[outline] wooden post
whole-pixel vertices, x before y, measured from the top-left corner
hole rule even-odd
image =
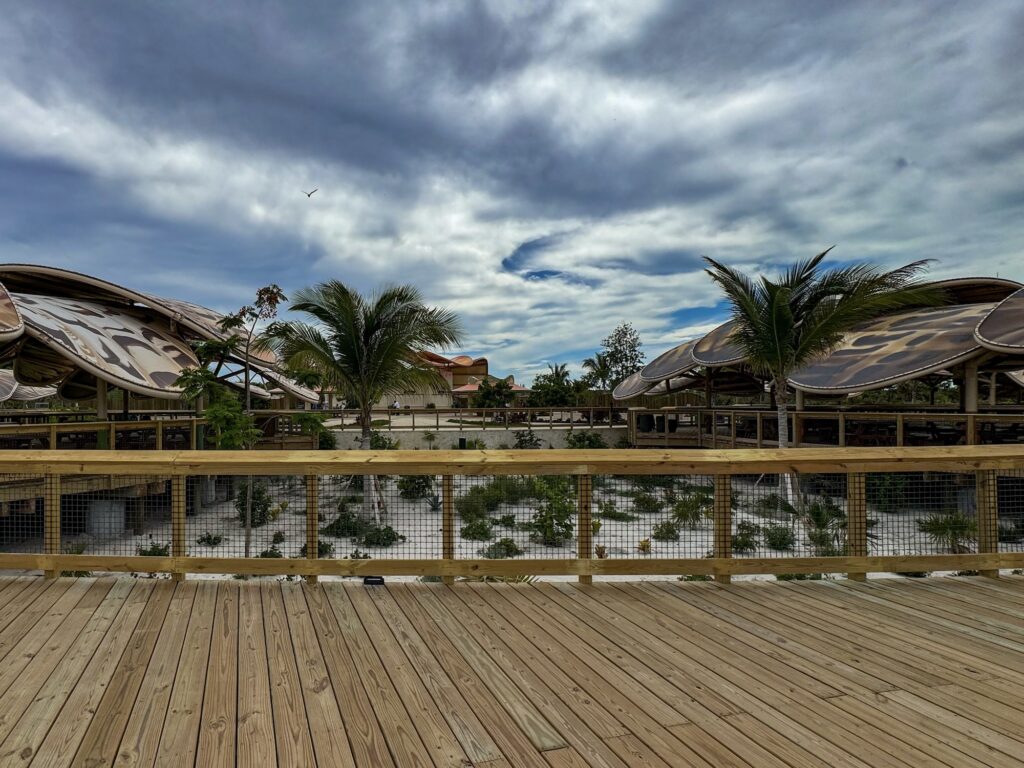
[[[905,415],[902,413],[897,414],[896,431],[896,445],[899,447],[903,447],[905,440]]]
[[[976,493],[978,544],[978,554],[998,553],[998,480],[994,470],[978,470],[976,474]],[[986,569],[979,571],[981,575],[991,578],[999,578],[999,569]]]
[[[116,442],[116,422],[110,422],[109,426],[109,430],[108,447],[112,450],[116,450],[117,447]]]
[[[442,480],[442,554],[443,560],[455,560],[455,524],[454,501],[454,478],[450,475],[443,475]],[[454,584],[454,577],[446,575],[442,577],[444,583],[449,585]]]
[[[717,449],[717,412],[713,410],[710,413],[711,449]]]
[[[713,516],[714,522],[714,558],[731,558],[732,552],[731,475],[714,475],[714,484]],[[727,574],[717,574],[715,580],[726,585],[731,582],[731,576]]]
[[[577,475],[577,496],[578,508],[577,523],[578,527],[577,538],[577,558],[583,560],[591,560],[593,556],[592,499],[592,476],[588,475]],[[579,584],[592,584],[592,576],[588,574],[581,574],[578,578]]]
[[[171,511],[172,533],[171,551],[172,557],[185,557],[186,551],[185,539],[186,533],[186,478],[181,475],[174,475],[171,479]],[[184,571],[175,570],[172,574],[173,581],[183,581],[185,577]]]
[[[61,477],[57,475],[47,475],[44,480],[44,554],[57,555],[61,554]],[[57,569],[44,570],[44,578],[55,578],[59,573]]]
[[[792,442],[793,447],[800,447],[802,442],[803,417],[798,411],[793,411],[791,415],[793,423]]]
[[[736,412],[731,410],[729,414],[730,424],[730,430],[731,448],[735,450],[736,446],[737,433],[736,426]]]
[[[849,473],[847,477],[847,540],[849,555],[855,557],[867,557],[867,516],[866,493],[866,475],[862,473]],[[867,578],[865,572],[848,572],[847,577],[852,580],[863,581]]]
[[[756,432],[757,448],[763,448],[763,415],[761,412],[757,412],[756,417]]]
[[[839,447],[846,447],[846,417],[845,413],[839,413],[838,436],[838,443]]]
[[[155,423],[156,435],[155,444],[156,450],[163,450],[163,421],[158,419]]]
[[[973,445],[977,444],[977,431],[976,414],[969,414],[967,417],[965,441],[967,445]]]
[[[53,450],[57,448],[58,442],[58,435],[57,431],[56,424],[52,423],[49,426],[48,435],[49,445],[49,449]]]
[[[190,437],[190,450],[197,450],[199,423],[197,418],[191,422]]]
[[[319,509],[318,508],[319,494],[318,475],[308,473],[305,477],[306,501],[306,559],[314,560],[318,558]],[[318,581],[316,574],[310,574],[305,577],[308,584],[314,585]]]

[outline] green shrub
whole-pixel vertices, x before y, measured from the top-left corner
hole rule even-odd
[[[67,544],[62,550],[62,554],[77,555],[84,554],[87,547],[87,543],[83,541]],[[89,577],[93,574],[89,571],[61,571],[60,575],[66,577]]]
[[[492,524],[507,528],[515,528],[516,524],[516,518],[514,514],[509,513],[499,517],[491,518]]]
[[[279,530],[273,533],[271,540],[272,544],[279,544],[284,542],[286,538],[285,533]]]
[[[266,549],[259,553],[258,557],[263,558],[283,558],[284,556],[280,549],[276,545],[272,545],[270,548]]]
[[[357,560],[365,560],[372,559],[371,555],[357,548],[348,554],[348,559]]]
[[[317,545],[317,558],[328,558],[334,555],[335,548],[333,543],[319,539]],[[303,544],[299,552],[299,557],[307,557],[307,544]]]
[[[482,557],[492,559],[513,558],[523,554],[523,550],[510,538],[502,538],[484,549],[481,553]]]
[[[632,482],[635,489],[648,489],[667,488],[674,487],[676,483],[676,476],[669,475],[635,475],[631,476],[620,476]]]
[[[398,450],[400,446],[400,442],[379,431],[375,430],[370,433],[370,448],[373,450]]]
[[[686,582],[700,581],[704,582],[713,580],[713,576],[706,574],[687,574],[679,577],[678,581],[688,581]]]
[[[566,447],[572,449],[607,449],[608,445],[601,434],[593,431],[573,431],[566,439]]]
[[[789,551],[793,549],[796,542],[796,538],[793,531],[790,527],[782,525],[766,525],[763,530],[765,544],[771,549],[779,551]]]
[[[758,541],[758,536],[761,531],[760,526],[746,521],[741,521],[737,523],[736,530],[732,537],[732,549],[734,553],[741,554],[747,554],[753,552],[757,549]]]
[[[652,539],[659,541],[678,541],[680,534],[679,523],[674,520],[669,519],[661,522],[654,526],[652,533]]]
[[[639,520],[640,516],[619,510],[613,501],[608,500],[603,500],[598,503],[598,514],[602,519],[624,522],[633,522]]]
[[[351,510],[345,500],[340,500],[338,506],[338,515],[336,519],[320,530],[324,534],[340,538],[347,537],[357,538],[365,534],[372,525],[359,514]]]
[[[213,534],[207,531],[196,539],[197,544],[211,547],[215,547],[221,544],[224,537],[218,534]]]
[[[161,557],[168,557],[170,554],[170,543],[164,544],[151,541],[147,546],[138,545],[137,552],[138,556]]]
[[[533,517],[531,525],[533,532],[533,538],[547,546],[559,546],[572,537],[574,526],[573,522],[576,511],[575,497],[566,492],[566,485],[557,478],[541,478],[536,482],[542,489],[543,499]]]
[[[486,518],[474,518],[464,525],[460,530],[461,537],[468,540],[483,541],[487,541],[493,538],[492,522]]]
[[[497,476],[482,484],[474,486],[455,500],[455,508],[464,522],[486,517],[497,510],[502,503],[514,504],[539,495],[537,481],[532,478],[516,476]]]
[[[542,441],[529,427],[528,429],[514,432],[514,448],[519,450],[528,449],[540,449],[542,446]]]
[[[399,495],[403,498],[413,500],[424,498],[434,489],[434,477],[427,475],[409,475],[399,477],[397,484]]]
[[[642,514],[657,514],[663,512],[664,504],[662,500],[646,492],[637,492],[633,498],[633,508],[634,512]]]
[[[775,576],[776,580],[784,581],[817,580],[822,580],[825,576],[821,573],[789,573],[787,574],[778,574]]]
[[[443,503],[441,497],[436,494],[433,494],[427,498],[429,511],[433,513],[441,513],[443,510]]]
[[[251,527],[257,528],[267,524],[272,518],[271,510],[272,506],[272,500],[266,485],[263,481],[256,481],[253,485],[253,489],[251,509]],[[249,483],[247,479],[240,484],[239,491],[235,499],[234,506],[241,524],[244,525],[246,520],[246,505],[249,492]]]
[[[365,546],[382,547],[388,547],[400,541],[405,541],[406,537],[397,533],[391,526],[371,525],[362,536],[360,543]]]
[[[882,513],[895,513],[906,507],[907,478],[904,474],[890,473],[871,473],[867,475],[865,491],[866,501]]]
[[[698,494],[684,496],[677,500],[672,508],[673,519],[679,524],[691,528],[698,526],[704,519],[710,515],[711,509],[704,497]]]

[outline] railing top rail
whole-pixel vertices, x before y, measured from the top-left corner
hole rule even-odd
[[[73,450],[5,451],[0,454],[0,473],[167,475],[246,475],[367,474],[371,475],[424,474],[438,475],[541,474],[714,475],[718,474],[931,471],[972,471],[982,469],[1024,469],[1024,445],[986,445],[982,446],[827,448],[688,450],[616,449],[593,450],[339,451],[127,451]]]

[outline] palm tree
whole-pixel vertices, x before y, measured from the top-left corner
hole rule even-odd
[[[555,364],[548,364],[549,371],[548,375],[553,383],[560,385],[565,385],[569,383],[570,375],[566,364],[562,363],[557,363]]]
[[[598,352],[592,357],[588,357],[582,361],[582,367],[588,371],[588,375],[592,382],[598,385],[601,390],[607,390],[609,382],[612,376],[612,372],[607,352]]]
[[[930,306],[944,303],[944,291],[917,280],[929,261],[916,261],[891,271],[881,271],[867,264],[823,270],[820,266],[830,248],[811,259],[797,263],[776,280],[765,277],[756,280],[739,271],[706,257],[707,273],[726,293],[735,327],[731,339],[743,352],[754,373],[766,377],[774,389],[777,409],[780,448],[788,447],[788,379],[793,372],[826,356],[837,347],[846,332],[856,325],[884,314],[912,306]]]
[[[324,386],[344,393],[350,403],[354,403],[361,413],[362,448],[370,449],[372,409],[375,403],[413,389],[437,385],[443,381],[435,368],[422,363],[417,353],[424,348],[445,349],[460,342],[461,326],[456,316],[448,310],[426,306],[419,290],[411,286],[387,286],[367,298],[339,281],[333,280],[296,292],[290,311],[306,314],[314,322],[288,321],[275,323],[268,330],[263,343],[273,349],[287,367],[319,373]],[[372,515],[371,479],[364,476],[364,509]]]

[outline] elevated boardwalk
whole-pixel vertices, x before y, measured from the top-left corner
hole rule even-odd
[[[385,588],[340,581],[311,586],[297,582],[7,577],[0,579],[0,766],[178,765],[183,766],[586,766],[1015,766],[1024,764],[1024,579],[954,579],[718,584],[666,582],[484,584],[389,583]]]

